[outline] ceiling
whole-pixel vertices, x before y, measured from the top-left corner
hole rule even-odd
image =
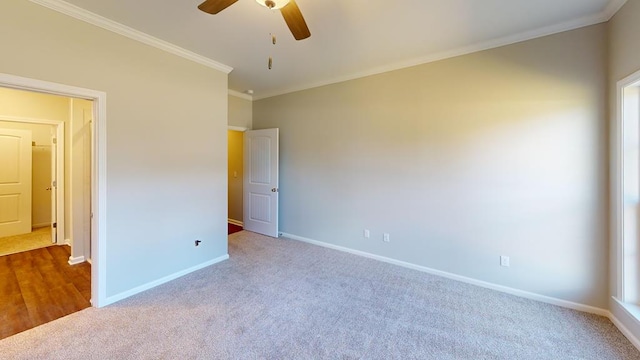
[[[68,0],[68,3],[233,68],[229,76],[229,89],[242,93],[250,89],[254,91],[253,99],[257,99],[419,64],[607,21],[627,0],[390,0],[296,0],[312,33],[309,39],[295,42],[280,13],[261,6],[254,0],[240,0],[217,15],[209,15],[196,9],[202,0]],[[268,57],[273,56],[273,70],[267,70]],[[277,45],[271,45],[271,32],[277,36]],[[58,0],[33,1],[40,3],[62,2]]]

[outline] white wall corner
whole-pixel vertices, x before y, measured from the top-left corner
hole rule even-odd
[[[61,0],[29,0],[29,1],[88,23],[99,27],[170,53],[228,74],[234,69],[229,66],[185,49],[173,44],[124,25],[96,14],[74,5]]]
[[[577,303],[530,292],[471,278],[402,261],[349,248],[286,233],[280,233],[282,237],[328,248],[372,259],[388,263],[442,277],[490,289],[524,298],[542,302],[571,309],[607,317],[611,315],[608,310],[584,304]]]
[[[608,4],[601,14],[601,18],[605,21],[609,21],[622,7],[626,4],[627,0],[610,0]]]
[[[251,101],[253,101],[253,97],[251,95],[233,90],[229,89],[228,90],[228,95],[240,98]]]

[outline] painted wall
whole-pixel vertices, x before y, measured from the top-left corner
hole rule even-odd
[[[0,120],[0,128],[28,130],[32,132],[32,141],[36,143],[32,148],[32,192],[31,217],[32,227],[39,227],[50,226],[51,222],[51,190],[45,190],[51,186],[51,126],[36,124],[20,123],[4,121]],[[2,119],[2,106],[6,100],[2,96],[2,88],[0,88],[0,119]],[[0,152],[0,157],[4,155]]]
[[[615,137],[617,130],[616,124],[617,120],[616,112],[617,104],[617,82],[640,70],[640,42],[638,42],[638,34],[640,34],[640,0],[629,0],[609,22],[609,34],[608,38],[609,48],[609,80],[608,87],[609,91],[611,151],[610,149],[612,185],[616,183],[615,171],[616,155],[615,148],[616,144]],[[640,322],[632,317],[611,297],[610,307],[613,314],[636,338],[640,338]],[[612,235],[610,239],[610,280],[611,285],[609,294],[614,297],[618,291],[617,273],[618,267],[615,227],[615,223],[612,223]],[[610,211],[616,216],[621,214],[616,214],[616,207],[612,206]],[[615,199],[611,198],[612,204]]]
[[[243,127],[248,129],[252,129],[252,118],[253,116],[252,101],[239,97],[231,95],[228,95],[228,125],[230,126]]]
[[[91,259],[90,242],[91,186],[91,154],[93,106],[92,101],[80,99],[70,99],[71,117],[70,129],[71,135],[71,166],[69,179],[71,190],[71,208],[73,213],[71,230],[73,243],[71,257],[75,259]]]
[[[52,95],[11,89],[0,87],[0,115],[17,117],[61,121],[65,123],[65,178],[70,179],[71,150],[70,113],[70,98]],[[65,193],[65,213],[64,240],[71,241],[72,237],[71,231],[71,184],[66,180],[64,189]]]
[[[243,132],[237,131],[228,131],[228,165],[229,169],[228,178],[229,189],[228,194],[228,218],[234,220],[241,222],[243,221]]]
[[[106,297],[115,297],[137,287],[208,262],[227,254],[226,216],[227,212],[227,74],[220,72],[129,39],[26,1],[0,1],[0,41],[3,45],[3,55],[0,59],[0,69],[6,73],[102,91],[107,94],[106,145],[106,189],[107,193],[106,254]],[[194,246],[195,238],[204,241],[198,248]]]
[[[606,118],[606,26],[598,25],[424,65],[253,102],[253,129],[279,127],[281,136],[280,227],[282,232],[383,256],[479,280],[606,309],[608,280]],[[511,256],[511,268],[500,267],[499,255]],[[371,239],[363,239],[363,228],[371,231]],[[390,233],[390,243],[383,242],[383,233]]]

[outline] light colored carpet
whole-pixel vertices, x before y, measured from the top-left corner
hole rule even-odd
[[[52,244],[51,231],[50,227],[41,227],[33,230],[31,233],[0,238],[0,256],[32,250],[53,245]]]
[[[243,231],[229,236],[230,259],[102,309],[88,309],[0,341],[0,356],[4,359],[600,359],[640,359],[640,354],[608,319],[529,300],[375,261],[286,239],[272,239]]]

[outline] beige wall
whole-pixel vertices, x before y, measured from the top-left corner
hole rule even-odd
[[[253,129],[280,127],[281,168],[280,230],[288,233],[547,296],[603,308],[608,307],[608,253],[606,207],[607,184],[606,133],[606,26],[599,25],[406,69],[253,102]],[[499,267],[499,255],[511,256],[511,268]],[[362,238],[364,228],[371,230],[371,239]],[[384,233],[390,233],[391,243],[381,241]]]
[[[228,218],[234,220],[241,222],[243,221],[243,132],[237,131],[228,131],[228,165],[229,169],[228,178],[229,189],[228,196]]]
[[[616,155],[616,147],[617,119],[616,110],[618,105],[617,98],[617,82],[640,70],[640,43],[637,38],[640,33],[640,0],[629,0],[609,22],[609,35],[608,39],[609,47],[609,81],[608,85],[610,110],[610,146],[612,186],[616,186],[617,178],[615,173]],[[616,296],[618,291],[617,270],[619,265],[617,257],[617,239],[613,231],[610,240],[610,295]],[[611,310],[614,315],[630,332],[640,339],[640,324],[634,319],[612,299],[610,303]],[[616,215],[621,215],[616,213],[616,207],[612,206],[610,211]],[[614,231],[616,223],[612,222],[611,226]],[[615,192],[610,193],[613,197]],[[612,204],[615,199],[611,198]]]
[[[71,116],[70,124],[71,162],[69,182],[71,190],[71,208],[73,213],[71,226],[72,252],[71,257],[76,258],[83,257],[87,259],[91,259],[90,248],[91,180],[91,153],[93,105],[92,101],[80,99],[70,99]]]
[[[31,132],[32,136],[32,141],[36,143],[32,148],[32,168],[31,219],[32,227],[50,226],[51,222],[51,191],[46,189],[51,186],[51,136],[52,126],[47,125],[1,121],[7,98],[3,96],[3,89],[0,87],[0,128],[27,130]],[[5,155],[0,153],[1,156]]]
[[[227,212],[227,74],[167,53],[26,1],[0,1],[0,41],[3,55],[0,59],[0,70],[5,73],[102,91],[106,93],[106,167],[106,240],[106,297],[116,297],[133,289],[188,269],[204,264],[227,254],[226,216]],[[204,241],[198,248],[193,245],[196,239]]]
[[[250,129],[252,128],[252,120],[253,114],[252,105],[252,101],[239,97],[231,95],[228,95],[228,103],[229,107],[228,112],[228,125]]]

